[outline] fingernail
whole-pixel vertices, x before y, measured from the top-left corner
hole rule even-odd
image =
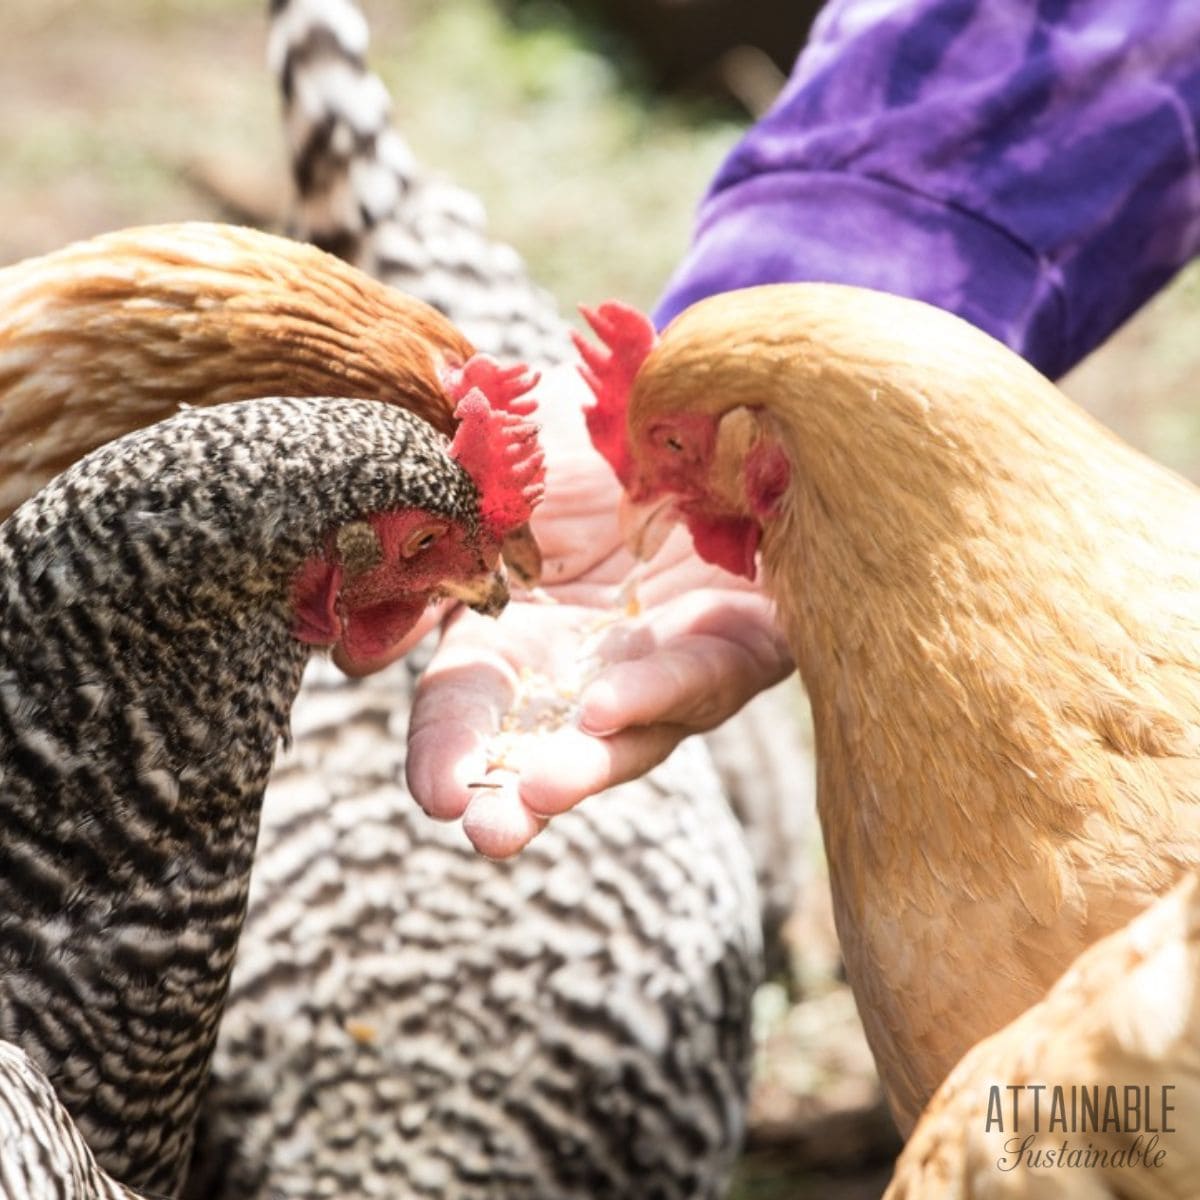
[[[580,731],[594,738],[611,738],[614,733],[620,733],[620,726],[603,721],[589,721],[581,712],[580,717]]]
[[[619,732],[621,725],[613,722],[606,712],[615,706],[615,698],[611,687],[603,683],[597,683],[586,689],[581,698],[576,726],[583,732],[596,737],[608,737]],[[599,714],[595,714],[596,709],[600,709]]]

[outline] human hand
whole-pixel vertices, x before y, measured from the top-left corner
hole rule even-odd
[[[639,776],[664,759],[683,737],[720,725],[751,697],[791,672],[791,662],[765,597],[745,581],[706,565],[694,555],[686,530],[677,529],[652,561],[639,568],[621,543],[617,520],[620,490],[608,467],[590,447],[579,410],[588,395],[572,369],[550,372],[539,391],[548,472],[546,500],[532,522],[543,551],[543,594],[514,599],[497,621],[457,611],[419,687],[410,722],[408,769],[409,788],[429,814],[444,819],[462,818],[471,841],[489,857],[507,857],[522,848],[550,818],[594,793]],[[637,567],[636,612],[627,613],[628,579]]]

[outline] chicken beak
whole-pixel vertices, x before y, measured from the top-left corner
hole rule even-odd
[[[536,587],[540,580],[542,568],[542,557],[540,548],[528,524],[524,524],[506,535],[502,543],[501,554],[506,565],[515,580],[523,587],[530,589]]]
[[[468,580],[443,583],[443,590],[447,595],[466,604],[475,611],[490,617],[497,617],[505,608],[511,596],[503,569],[497,569],[476,576]]]
[[[623,492],[618,512],[618,527],[625,545],[638,561],[645,561],[653,557],[661,547],[680,518],[679,512],[671,495],[661,496],[650,502],[635,502]]]

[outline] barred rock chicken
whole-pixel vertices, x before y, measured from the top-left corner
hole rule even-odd
[[[518,366],[505,369],[480,356],[453,326],[431,307],[395,292],[320,250],[252,230],[201,222],[126,230],[103,235],[0,270],[0,516],[85,452],[127,431],[161,419],[182,404],[214,404],[266,395],[347,395],[401,404],[447,435],[456,428],[455,405],[472,387],[482,388],[496,408],[511,409],[515,420],[531,411],[526,393],[534,381]],[[524,525],[504,535],[504,559],[526,583],[537,577],[538,551]]]
[[[294,711],[295,745],[268,790],[249,910],[219,1043],[190,1196],[229,1200],[318,1194],[451,1197],[455,1200],[593,1200],[634,1195],[698,1200],[721,1195],[744,1126],[750,1058],[750,999],[760,971],[759,912],[747,848],[702,746],[697,740],[646,780],[609,792],[560,821],[516,863],[492,863],[475,853],[458,827],[429,822],[403,787],[406,723],[414,689],[415,657],[366,681],[334,680],[325,669],[311,673]],[[539,365],[569,339],[550,299],[526,282],[515,288],[508,251],[454,256],[439,232],[454,226],[462,202],[410,164],[388,210],[363,229],[353,197],[376,176],[362,165],[391,140],[385,103],[366,104],[382,87],[363,67],[361,18],[349,4],[307,2],[275,6],[274,61],[283,72],[287,123],[301,189],[300,228],[333,246],[373,245],[383,231],[411,246],[407,268],[384,275],[439,303],[492,354],[533,346]],[[806,763],[782,736],[737,765],[759,793],[780,778],[792,788]],[[365,110],[379,125],[351,124]],[[481,224],[470,235],[490,248]]]
[[[1193,874],[1127,926],[1088,948],[1042,1001],[972,1049],[936,1092],[900,1159],[886,1200],[1110,1200],[1190,1200],[1200,1192],[1200,1147],[1190,1127],[1200,1104],[1200,1015],[1196,991],[1200,980],[1200,879]]]
[[[263,789],[312,643],[349,642],[352,656],[375,635],[399,639],[424,604],[443,590],[475,598],[489,612],[503,606],[502,579],[487,561],[490,538],[478,478],[497,465],[474,458],[481,427],[507,415],[468,406],[454,445],[407,411],[369,401],[291,399],[191,410],[96,450],[24,504],[0,528],[5,596],[0,631],[0,753],[4,766],[0,884],[0,1034],[26,1051],[46,1074],[102,1165],[125,1183],[170,1192],[180,1185],[243,916]],[[507,468],[504,446],[491,452]]]
[[[344,257],[389,284],[440,309],[486,353],[503,360],[533,361],[545,369],[573,357],[570,330],[550,293],[533,282],[517,251],[490,236],[481,199],[432,173],[416,160],[391,121],[391,103],[384,83],[365,66],[368,32],[362,13],[351,0],[273,0],[269,59],[278,76],[297,202],[290,222],[295,233]],[[793,910],[806,872],[799,858],[810,841],[805,823],[781,798],[794,795],[812,773],[808,748],[779,729],[795,702],[788,688],[757,697],[752,710],[705,736],[725,785],[754,847],[767,927],[776,930]]]
[[[590,431],[634,500],[685,520],[701,557],[753,577],[757,553],[812,703],[818,752],[818,800],[847,972],[894,1112],[906,1128],[963,1052],[1035,1002],[1087,945],[1123,924],[1200,860],[1200,492],[1101,429],[1016,355],[956,318],[916,302],[830,285],[782,285],[713,297],[676,319],[657,343],[646,320],[617,305],[591,315],[609,350],[587,349],[596,400]]]

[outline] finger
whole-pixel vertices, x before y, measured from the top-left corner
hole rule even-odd
[[[487,772],[486,737],[467,725],[446,724],[439,729],[431,726],[410,731],[405,769],[408,788],[416,801],[429,816],[439,820],[453,820],[462,816],[471,798],[471,782],[484,778]]]
[[[546,820],[534,814],[523,802],[517,790],[515,778],[510,776],[502,783],[489,782],[489,787],[475,791],[463,815],[463,828],[471,842],[479,852],[490,858],[501,859],[511,857],[525,847],[546,824]]]
[[[533,817],[542,818],[560,814],[590,796],[641,776],[664,760],[689,731],[679,726],[661,724],[630,729],[608,738],[592,737],[577,729],[564,729],[540,741],[536,752],[521,764],[519,780],[520,800]]]
[[[612,665],[587,687],[581,698],[579,726],[583,732],[602,737],[633,726],[650,726],[664,723],[683,725],[697,732],[710,729],[739,710],[753,694],[777,680],[776,672],[740,646],[720,639],[695,637],[678,639],[644,657]]]
[[[470,785],[484,779],[488,772],[487,743],[499,730],[501,718],[512,702],[517,682],[511,666],[502,657],[467,645],[440,648],[418,686],[410,719],[406,774],[409,789],[422,808],[433,818],[450,820],[462,816],[473,795]]]

